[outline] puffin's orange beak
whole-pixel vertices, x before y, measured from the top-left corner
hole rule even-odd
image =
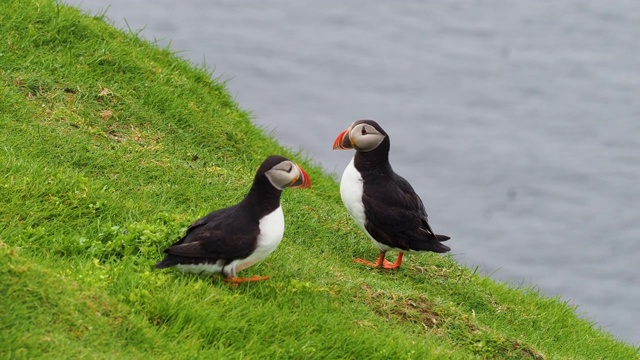
[[[351,128],[348,128],[339,134],[335,140],[333,144],[333,150],[339,149],[340,150],[352,149],[353,148],[353,144],[349,135]]]
[[[299,172],[299,174],[298,178],[294,179],[292,183],[289,187],[292,188],[309,188],[311,187],[311,183],[310,179],[308,175],[300,166],[296,164],[298,168]]]

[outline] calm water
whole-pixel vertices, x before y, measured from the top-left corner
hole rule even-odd
[[[141,35],[182,51],[182,56],[215,68],[215,75],[229,80],[228,87],[243,107],[253,112],[256,123],[273,130],[283,145],[304,149],[330,172],[341,173],[353,153],[330,151],[335,136],[357,118],[377,119],[392,137],[391,161],[396,171],[410,180],[425,202],[435,230],[453,236],[454,257],[503,281],[532,283],[550,295],[562,295],[587,316],[623,340],[640,343],[640,178],[640,3],[632,1],[497,1],[399,2],[375,4],[368,1],[306,1],[116,0],[67,0],[94,13],[105,11],[118,27],[145,28]]]

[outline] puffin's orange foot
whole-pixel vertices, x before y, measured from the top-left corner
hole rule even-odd
[[[376,262],[371,262],[364,259],[356,258],[354,262],[381,269],[390,270],[399,268],[402,262],[403,254],[401,251],[399,254],[396,263],[392,263],[385,259],[385,253],[381,251],[379,256]]]
[[[403,257],[403,253],[401,251],[398,255],[398,257],[395,263],[388,262],[385,258],[383,265],[383,269],[392,270],[390,269],[395,269],[399,268],[402,262]]]
[[[385,259],[382,265],[382,269],[389,270],[391,270],[396,269],[400,267],[400,264],[398,263],[393,263]]]
[[[357,258],[353,260],[356,264],[357,263],[363,264],[371,267],[385,269],[395,269],[400,266],[398,265],[397,265],[385,259],[380,263],[381,262],[372,262],[365,259]]]
[[[242,278],[234,277],[224,278],[223,281],[229,284],[234,287],[241,283],[248,282],[252,282],[261,281],[269,279],[269,276],[253,276],[249,278]]]
[[[380,266],[376,263],[369,261],[365,259],[357,258],[356,257],[353,261],[356,263],[358,263],[366,265],[372,267],[378,267]]]

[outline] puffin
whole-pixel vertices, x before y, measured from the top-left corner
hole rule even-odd
[[[428,217],[422,201],[407,180],[395,173],[389,161],[390,138],[378,123],[372,120],[358,120],[338,135],[333,144],[333,150],[355,149],[355,155],[342,174],[340,185],[340,193],[344,206],[354,221],[372,241],[379,250],[379,258],[374,262],[358,258],[353,262],[387,270],[400,268],[404,252],[429,251],[439,253],[449,252],[450,248],[441,242],[451,239],[450,236],[435,234],[428,222]],[[396,262],[392,263],[385,259],[386,252],[391,250],[399,252]]]
[[[192,223],[187,229],[184,236],[166,249],[164,259],[154,266],[159,269],[173,267],[181,271],[207,275],[222,274],[224,281],[234,286],[240,283],[266,280],[270,276],[254,276],[247,278],[237,277],[237,273],[263,260],[274,251],[281,241],[285,230],[284,216],[280,203],[281,192],[286,188],[308,188],[312,186],[308,175],[300,166],[284,157],[277,155],[273,155],[266,158],[257,170],[251,187],[243,200],[234,205],[214,211]]]

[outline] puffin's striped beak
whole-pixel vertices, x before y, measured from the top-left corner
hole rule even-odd
[[[351,128],[348,128],[339,134],[337,138],[335,140],[333,146],[333,150],[339,149],[342,150],[351,149],[353,148],[353,144],[349,135]]]
[[[288,186],[291,188],[309,188],[311,187],[311,183],[310,179],[308,175],[300,166],[296,164],[298,168],[299,172],[299,176],[293,179],[290,185]]]

